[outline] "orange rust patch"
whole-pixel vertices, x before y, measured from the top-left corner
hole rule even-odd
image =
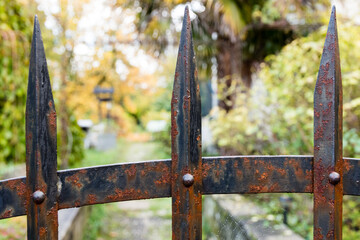
[[[95,194],[89,194],[87,197],[87,202],[90,204],[95,204],[97,202],[97,198]]]
[[[1,218],[7,218],[11,217],[11,216],[13,209],[9,209],[5,211],[1,216]]]
[[[283,176],[287,175],[286,174],[286,170],[284,169],[277,169],[278,172]]]
[[[314,137],[315,141],[316,140],[323,138],[323,134],[324,130],[323,127],[318,127],[315,132]]]
[[[130,168],[125,170],[125,173],[130,177],[135,175],[137,170],[136,167],[136,166],[134,163]]]
[[[176,110],[172,110],[171,126],[171,133],[172,139],[175,139],[179,132],[178,133],[177,126],[176,117],[178,112]]]
[[[6,185],[10,188],[13,189],[15,189],[18,183],[16,182],[18,181],[9,180]]]
[[[244,168],[249,168],[250,166],[250,160],[248,158],[244,158],[243,162]]]
[[[236,170],[236,175],[238,180],[242,180],[243,178],[243,172],[241,170],[237,169]]]
[[[9,180],[6,185],[7,185],[8,188],[12,189],[16,189],[17,195],[21,196],[25,196],[26,192],[26,184],[21,181],[17,180]]]
[[[251,185],[249,186],[250,188],[250,192],[256,193],[261,192],[262,188],[259,186],[255,185]]]
[[[49,115],[49,123],[51,127],[56,128],[56,113],[55,111],[51,111]]]
[[[146,190],[143,194],[140,189],[136,190],[132,188],[130,189],[123,190],[116,188],[114,194],[111,194],[106,197],[106,200],[111,201],[117,201],[133,199],[139,199],[148,198],[149,194]]]
[[[42,227],[40,227],[39,232],[40,237],[44,237],[47,231],[46,228]]]
[[[172,201],[173,205],[172,203],[173,209],[173,215],[175,214],[179,214],[180,212],[180,196],[179,191],[175,191],[174,193],[173,191],[172,197]]]
[[[278,183],[274,183],[269,189],[269,192],[273,192],[278,190],[279,188],[279,184]]]
[[[39,149],[37,149],[35,153],[36,161],[37,165],[39,168],[40,171],[41,161],[41,154]]]
[[[313,186],[314,185],[310,184],[306,186],[304,190],[305,192],[309,192],[312,193],[313,191]]]
[[[53,110],[49,113],[48,118],[49,129],[51,137],[51,138],[55,138],[56,140],[56,112]]]
[[[312,181],[313,177],[313,171],[308,169],[308,170],[305,171],[305,179],[311,181]]]
[[[345,169],[347,171],[351,170],[353,167],[350,163],[350,161],[346,160],[344,160],[343,163],[343,169]]]
[[[195,194],[194,192],[194,196],[193,196],[195,204],[197,205],[195,206],[201,206],[202,202],[202,199],[201,194]]]
[[[265,172],[262,174],[261,175],[259,179],[260,180],[266,180],[267,179],[269,174]]]
[[[26,184],[22,182],[20,182],[16,187],[17,192],[19,196],[22,196],[26,194]]]
[[[80,207],[81,205],[80,201],[78,200],[77,199],[74,203],[75,207]]]
[[[320,240],[324,239],[324,237],[321,232],[321,228],[319,227],[314,227],[314,239],[316,239]]]
[[[327,234],[326,237],[327,235],[327,239],[335,239],[333,238],[334,236],[334,230],[330,230]]]
[[[173,156],[171,158],[173,162],[171,163],[173,164],[178,162],[178,154],[177,153],[173,151],[171,155]]]
[[[66,177],[65,181],[70,182],[72,185],[77,187],[80,188],[83,186],[79,181],[79,177],[75,174],[74,175]]]
[[[118,173],[117,172],[113,172],[115,173],[110,174],[107,178],[108,181],[112,182],[116,181],[118,177]]]
[[[58,229],[58,217],[57,213],[58,209],[58,204],[54,204],[54,208],[53,206],[48,212],[47,210],[47,219],[50,223],[52,225],[51,229],[54,230],[54,229]],[[57,234],[57,231],[52,231],[52,233]]]
[[[170,183],[171,179],[170,172],[166,172],[168,173],[161,175],[160,179],[156,180],[155,183],[157,185],[164,185]]]

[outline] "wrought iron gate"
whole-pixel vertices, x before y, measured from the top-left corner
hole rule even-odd
[[[58,231],[57,210],[120,201],[168,197],[172,197],[172,239],[201,239],[202,225],[202,195],[215,194],[272,193],[314,193],[314,239],[341,239],[342,231],[342,195],[360,195],[360,160],[342,157],[342,87],[335,7],[332,11],[327,34],[314,95],[314,156],[247,156],[201,157],[201,117],[200,94],[194,55],[189,11],[186,7],[178,55],[171,107],[171,129],[172,155],[171,159],[136,163],[121,164],[57,171],[56,116],[43,44],[37,17],[35,19],[31,53],[26,111],[26,177],[0,181],[0,219],[23,215],[27,215],[28,231],[28,239],[57,239]]]

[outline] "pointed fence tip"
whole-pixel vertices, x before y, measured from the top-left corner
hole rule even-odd
[[[330,35],[335,33],[336,37],[335,41],[337,41],[337,29],[336,12],[336,8],[334,4],[332,7],[332,9],[331,14],[328,26],[327,35],[326,40],[328,37],[330,32]]]
[[[189,8],[187,4],[185,7],[184,16],[189,14]]]
[[[35,13],[34,22],[33,37],[33,42],[34,40],[36,36],[36,35],[40,33],[40,35],[42,34],[38,31],[40,31],[40,26],[38,18],[38,17]]]
[[[188,5],[185,6],[184,15],[184,23],[190,23],[190,20],[189,7]]]
[[[183,20],[182,27],[181,35],[185,34],[184,36],[189,34],[190,31],[191,33],[191,23],[189,10],[189,6],[187,4],[185,7]]]
[[[37,26],[39,26],[39,22],[37,14],[35,14],[34,21],[34,27]]]
[[[334,4],[332,7],[331,15],[330,20],[331,21],[336,21],[336,8]]]
[[[183,48],[182,46],[185,45],[189,45],[190,42],[188,41],[192,41],[191,24],[189,11],[189,7],[187,6],[185,6],[185,8],[183,20],[181,34],[180,39],[180,43],[179,50]]]

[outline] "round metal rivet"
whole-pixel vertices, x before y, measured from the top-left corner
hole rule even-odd
[[[45,195],[42,191],[38,190],[34,192],[32,196],[33,200],[36,204],[41,204],[45,199]]]
[[[334,185],[335,185],[340,182],[340,174],[336,172],[331,172],[329,175],[329,182]]]
[[[194,177],[190,174],[185,174],[183,177],[183,183],[185,187],[191,187],[194,183]]]

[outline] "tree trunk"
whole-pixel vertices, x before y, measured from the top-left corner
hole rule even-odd
[[[251,71],[252,61],[244,61],[242,57],[241,40],[237,39],[239,40],[233,42],[229,39],[223,39],[219,38],[217,41],[217,50],[218,52],[216,57],[218,66],[217,70],[219,97],[219,107],[223,109],[228,113],[234,106],[237,92],[242,91],[245,89],[250,88],[252,82]]]
[[[233,95],[229,94],[228,91],[230,89],[232,82],[231,58],[231,46],[230,42],[222,39],[217,41],[218,47],[217,62],[218,66],[217,70],[218,80],[218,86],[219,94],[218,92],[219,102],[219,107],[227,112],[232,108],[233,100]]]

